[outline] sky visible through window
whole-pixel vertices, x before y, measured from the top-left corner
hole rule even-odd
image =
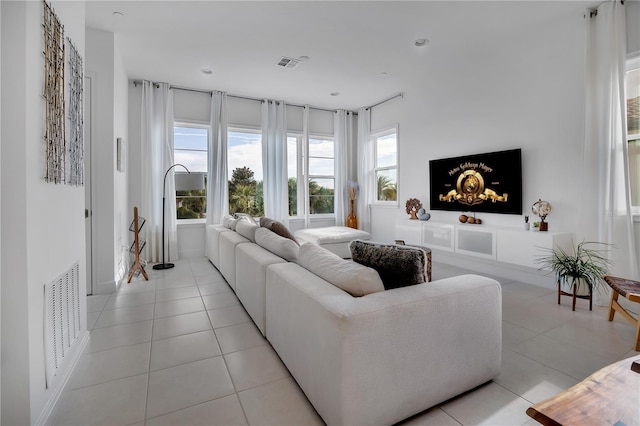
[[[397,158],[396,135],[397,134],[393,133],[388,135],[377,138],[377,145],[376,149],[377,159],[376,167],[388,167],[397,165]]]
[[[228,176],[231,180],[231,175],[234,169],[243,167],[247,167],[254,172],[254,179],[258,182],[263,181],[262,156],[262,134],[244,131],[229,131],[228,136]],[[310,152],[313,157],[324,157],[319,160],[314,161],[312,174],[333,176],[334,172],[334,163],[333,163],[334,151],[333,140],[310,139]],[[296,177],[297,163],[297,158],[290,154],[287,159],[288,175],[292,177]],[[291,146],[289,152],[297,152],[297,149],[293,148],[296,144],[296,137],[288,137],[287,142]],[[324,158],[332,158],[325,162]],[[330,188],[334,188],[332,184]]]
[[[207,173],[207,134],[208,132],[206,128],[185,127],[180,127],[176,126],[174,129],[174,162],[185,165],[190,172],[196,172]],[[177,171],[183,171],[179,167]]]
[[[237,168],[247,167],[254,172],[254,179],[258,182],[263,180],[262,157],[262,150],[261,133],[234,131],[229,131],[227,142],[228,149],[227,153],[228,157],[228,179],[231,179],[232,172]]]

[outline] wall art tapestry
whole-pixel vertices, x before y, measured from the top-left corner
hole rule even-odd
[[[82,186],[84,183],[84,151],[83,128],[84,124],[83,119],[83,59],[69,37],[67,39],[69,46],[69,117],[69,133],[70,137],[69,144],[69,177],[68,184]]]
[[[64,69],[65,65],[65,52],[64,29],[55,13],[48,3],[43,2],[44,58],[44,89],[43,96],[45,100],[45,132],[44,137],[46,148],[46,161],[45,182],[64,183],[65,177],[65,158],[66,154],[65,131]]]

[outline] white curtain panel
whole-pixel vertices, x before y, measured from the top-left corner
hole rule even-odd
[[[360,187],[360,195],[357,204],[357,209],[360,228],[371,233],[371,222],[370,205],[375,202],[375,198],[377,191],[375,178],[373,174],[375,165],[374,158],[375,152],[370,133],[370,109],[361,107],[358,111],[358,148],[357,177]]]
[[[140,214],[148,220],[143,229],[147,243],[146,248],[146,257],[149,262],[158,262],[162,260],[162,225],[163,189],[165,173],[174,164],[173,117],[173,97],[168,84],[144,81],[142,85],[141,130],[142,175],[141,182],[141,189],[142,197],[140,209]],[[166,182],[165,227],[165,261],[176,260],[178,255],[177,241],[175,189],[172,169],[167,177]]]
[[[217,92],[212,93],[211,106],[210,129],[208,141],[208,165],[207,188],[207,224],[221,224],[224,216],[228,214],[228,174],[227,151],[227,93]]]
[[[304,157],[304,161],[303,170],[309,170],[309,156],[305,154],[308,152],[309,134],[309,115],[310,109],[308,105],[303,106],[302,140]],[[298,182],[298,191],[302,190],[304,192],[305,208],[304,212],[305,228],[310,228],[310,215],[309,210],[310,206],[309,199],[309,188],[308,179],[306,179],[306,171],[305,174],[305,182]]]
[[[586,130],[580,212],[579,233],[580,240],[605,242],[612,245],[608,255],[614,263],[612,274],[633,279],[639,279],[631,208],[626,131],[626,106],[625,85],[626,46],[625,7],[620,0],[603,2],[597,9],[597,14],[588,21],[586,109]]]
[[[337,110],[334,115],[334,157],[336,162],[335,173],[335,202],[334,209],[336,217],[336,225],[340,226],[344,226],[348,215],[349,201],[346,186],[349,179],[349,149],[351,141],[349,139],[350,133],[349,131],[351,114],[347,114],[346,110]]]
[[[266,216],[279,221],[288,226],[289,221],[288,202],[287,143],[286,107],[284,102],[280,101],[264,100],[262,104],[262,150],[264,207]]]

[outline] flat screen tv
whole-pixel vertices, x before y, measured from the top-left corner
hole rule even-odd
[[[510,150],[434,160],[429,161],[430,183],[430,210],[439,210],[512,214],[522,215],[522,182],[521,149]]]

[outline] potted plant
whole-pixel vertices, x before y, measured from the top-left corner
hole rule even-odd
[[[536,263],[540,265],[540,269],[550,270],[555,273],[559,288],[558,303],[560,303],[560,294],[574,296],[574,311],[575,309],[575,297],[590,298],[594,289],[598,288],[600,284],[604,282],[603,278],[613,264],[605,255],[606,250],[596,246],[607,246],[608,244],[596,242],[582,242],[573,248],[573,252],[568,252],[559,247],[554,248],[549,250],[549,254],[536,259]],[[561,290],[562,285],[571,290],[571,294]],[[595,248],[587,246],[595,246]]]

